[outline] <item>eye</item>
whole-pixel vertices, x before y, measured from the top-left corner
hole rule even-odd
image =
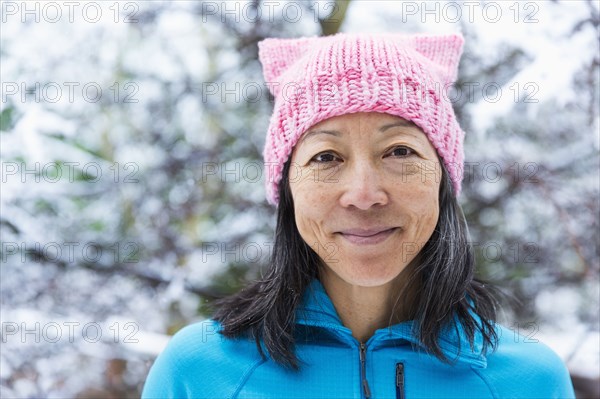
[[[393,150],[388,153],[391,155],[397,157],[407,157],[415,154],[414,150],[408,147],[404,146],[398,146],[391,149]]]
[[[327,163],[332,162],[336,160],[337,160],[341,159],[334,154],[330,152],[323,152],[314,156],[311,160],[311,162],[323,163]]]

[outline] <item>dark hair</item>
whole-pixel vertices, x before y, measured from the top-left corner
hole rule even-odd
[[[406,285],[419,283],[419,291],[413,309],[415,332],[426,349],[442,361],[450,362],[441,350],[438,340],[441,330],[446,327],[455,328],[454,317],[461,323],[473,348],[475,332],[479,329],[483,338],[483,351],[496,347],[498,338],[494,328],[497,312],[498,303],[493,294],[495,288],[474,277],[475,261],[464,214],[454,195],[451,181],[444,165],[440,162],[442,166],[442,179],[439,191],[439,218],[434,232],[419,254]],[[297,228],[294,215],[294,207],[288,179],[290,164],[289,159],[284,166],[281,180],[278,187],[280,196],[273,250],[267,273],[234,295],[215,301],[217,309],[212,318],[222,323],[220,333],[227,337],[249,336],[255,340],[260,354],[265,358],[261,341],[273,360],[287,368],[299,371],[299,361],[295,354],[295,310],[301,301],[303,293],[313,278],[318,278],[318,270],[323,264],[319,256],[303,240]],[[472,312],[481,318],[480,325]]]

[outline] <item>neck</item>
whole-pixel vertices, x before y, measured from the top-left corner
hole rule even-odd
[[[412,289],[407,290],[404,295],[400,294],[404,288],[409,270],[405,270],[393,280],[381,286],[369,287],[350,284],[342,279],[335,273],[325,267],[321,269],[320,278],[321,282],[324,287],[344,325],[352,331],[352,335],[360,342],[366,342],[374,333],[378,329],[387,327],[411,319],[412,307],[416,294],[416,290]]]

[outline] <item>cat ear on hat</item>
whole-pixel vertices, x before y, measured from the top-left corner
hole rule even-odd
[[[280,76],[294,64],[298,59],[302,57],[319,37],[304,37],[302,38],[289,39],[283,38],[266,38],[258,43],[259,53],[258,51],[259,60],[263,67],[263,73],[264,79],[268,84],[269,89],[273,96],[277,97],[281,89],[280,85],[272,84],[279,81]]]
[[[445,84],[450,84],[454,83],[457,77],[458,67],[463,50],[464,40],[463,36],[459,34],[450,34],[446,35],[418,35],[413,37],[412,48],[433,63],[439,76]]]

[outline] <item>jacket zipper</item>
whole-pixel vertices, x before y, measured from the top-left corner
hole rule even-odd
[[[364,393],[364,397],[367,399],[371,398],[371,394],[366,375],[366,370],[365,366],[366,360],[366,348],[365,344],[361,342],[360,345],[360,349],[359,354],[361,370],[361,382],[362,392]]]
[[[404,364],[402,363],[397,363],[396,366],[396,398],[399,399],[405,399],[404,377]]]

